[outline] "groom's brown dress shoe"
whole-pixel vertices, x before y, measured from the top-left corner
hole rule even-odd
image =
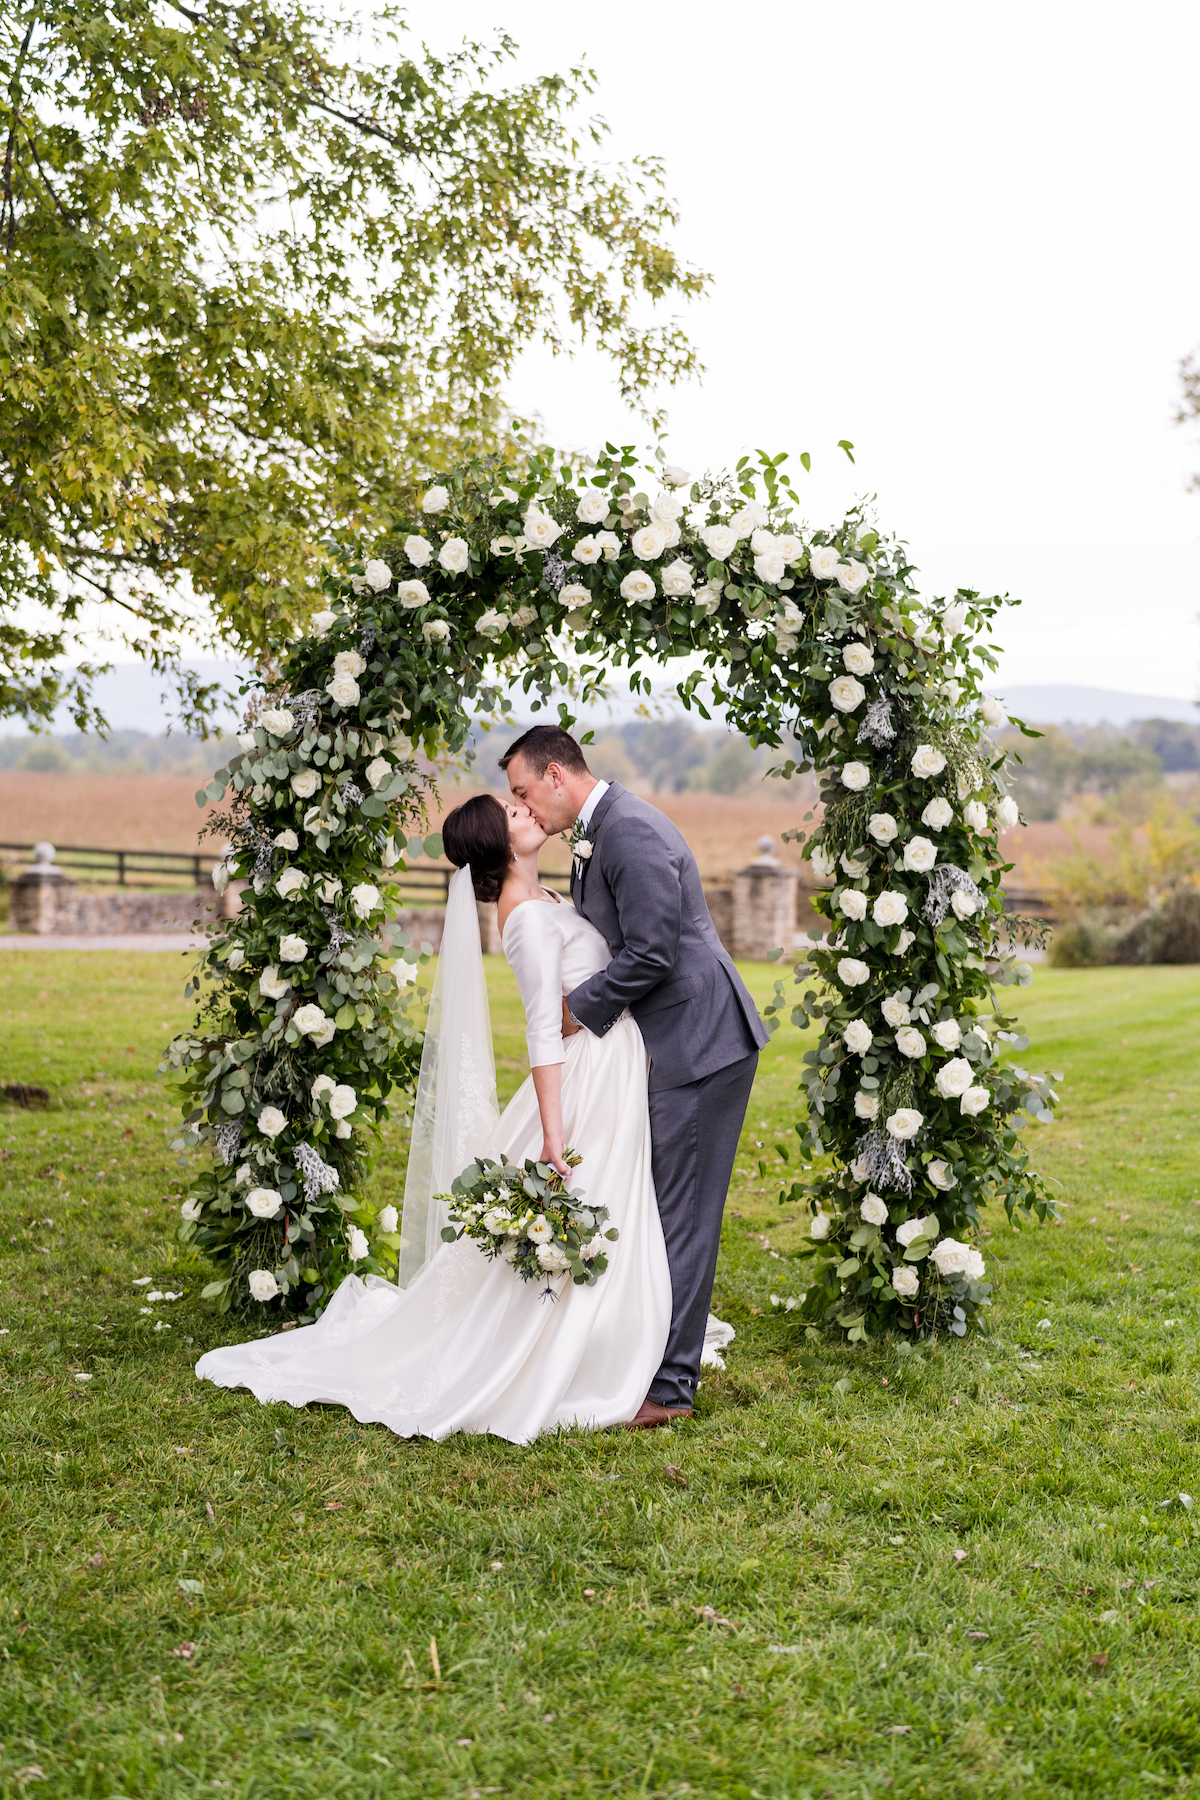
[[[647,1398],[639,1408],[633,1419],[626,1423],[626,1429],[650,1429],[670,1426],[676,1418],[692,1418],[692,1409],[687,1407],[665,1407]]]

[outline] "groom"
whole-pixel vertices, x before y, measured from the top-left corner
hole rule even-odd
[[[512,792],[549,835],[576,826],[571,892],[576,909],[601,932],[613,953],[609,965],[568,994],[565,1005],[575,1023],[603,1036],[627,1007],[638,1025],[650,1056],[649,1091],[653,1173],[672,1281],[672,1321],[663,1362],[631,1426],[654,1427],[691,1414],[716,1266],[723,1208],[760,1050],[769,1036],[713,925],[695,861],[681,833],[659,810],[613,783],[595,780],[576,741],[560,727],[538,724],[516,741],[501,760]]]

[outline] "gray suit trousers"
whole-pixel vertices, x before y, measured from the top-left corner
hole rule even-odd
[[[741,1131],[757,1067],[758,1050],[686,1086],[649,1090],[653,1174],[672,1281],[672,1319],[666,1350],[648,1397],[662,1406],[692,1407],[694,1400],[718,1254],[722,1216]]]

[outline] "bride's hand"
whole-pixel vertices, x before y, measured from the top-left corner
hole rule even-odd
[[[563,1141],[561,1136],[554,1138],[544,1136],[542,1152],[538,1160],[552,1166],[562,1175],[569,1178],[571,1174],[570,1168],[563,1159]]]

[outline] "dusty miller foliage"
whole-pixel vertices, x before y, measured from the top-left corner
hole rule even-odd
[[[884,539],[858,510],[831,531],[792,526],[796,497],[777,457],[662,492],[627,448],[587,465],[529,446],[459,467],[379,538],[333,551],[321,613],[285,651],[273,704],[304,696],[287,725],[260,706],[245,748],[199,797],[233,799],[219,826],[231,836],[247,886],[244,910],[212,941],[203,975],[210,991],[199,1027],[168,1052],[192,1103],[185,1140],[214,1150],[226,1116],[243,1121],[240,1171],[214,1160],[195,1185],[184,1233],[219,1262],[215,1298],[244,1306],[251,1244],[279,1281],[280,1305],[316,1314],[349,1264],[347,1222],[365,1230],[371,1253],[356,1268],[391,1273],[397,1242],[361,1202],[377,1124],[411,1091],[421,1045],[376,933],[394,906],[387,884],[424,812],[414,748],[433,758],[465,748],[473,715],[510,711],[509,691],[522,687],[537,712],[555,689],[587,702],[616,667],[628,666],[631,691],[651,691],[644,660],[690,659],[676,692],[707,719],[714,702],[755,745],[799,739],[808,756],[778,773],[816,768],[826,810],[815,830],[790,832],[831,876],[820,900],[831,934],[794,973],[803,994],[789,1006],[782,979],[767,1014],[822,1033],[805,1058],[805,1112],[795,1126],[804,1176],[779,1197],[821,1216],[803,1315],[861,1338],[881,1332],[963,1331],[990,1291],[983,1275],[941,1270],[939,1245],[973,1238],[988,1200],[1045,1218],[1052,1210],[1018,1136],[1025,1116],[1050,1117],[1050,1086],[1011,1061],[1025,1045],[1000,1006],[1001,989],[1029,977],[1006,945],[995,807],[1005,796],[1003,756],[988,739],[979,714],[982,679],[995,662],[986,635],[1002,601],[960,590],[953,611],[918,598],[903,545]],[[937,1074],[958,1057],[985,1104],[971,1113],[938,1092]],[[881,1004],[902,1001],[925,1046],[918,1057],[902,1056]],[[283,1211],[266,1229],[245,1208],[250,1183],[280,1191]],[[339,1136],[328,1103],[335,1083],[355,1090],[349,1137]],[[934,871],[905,870],[904,846],[917,835],[937,843]],[[854,705],[834,705],[849,659],[870,661]],[[885,889],[905,903],[904,923],[877,924],[872,904]],[[332,1193],[307,1182],[305,1146],[339,1176]],[[844,1036],[853,1019],[869,1025],[870,1050],[852,1055]],[[867,788],[850,793],[840,775],[848,761],[867,764]],[[897,1138],[887,1124],[902,1108],[921,1122],[914,1136]],[[949,802],[950,821],[934,830],[921,815],[938,798]],[[866,898],[865,918],[848,919],[840,898],[852,888]],[[978,905],[966,919],[940,901],[961,889]],[[868,1222],[872,1178],[885,1193],[886,1220]],[[896,823],[892,842],[877,843],[870,824],[883,811]],[[734,527],[719,556],[701,534],[722,523]],[[284,1128],[266,1136],[259,1123],[268,1105],[285,1114]],[[366,882],[379,901],[358,917],[351,896]],[[358,669],[353,696],[329,688],[346,666]],[[265,971],[287,974],[288,991],[268,999]],[[931,1030],[951,1023],[961,1042],[944,1051]],[[283,938],[303,939],[303,960],[284,963]],[[916,1294],[897,1292],[895,1271],[915,1271]],[[927,1228],[908,1243],[896,1231],[918,1215]],[[935,774],[913,773],[918,746],[938,765]],[[296,849],[272,847],[284,830],[296,833]],[[313,1006],[335,1024],[313,1032]]]

